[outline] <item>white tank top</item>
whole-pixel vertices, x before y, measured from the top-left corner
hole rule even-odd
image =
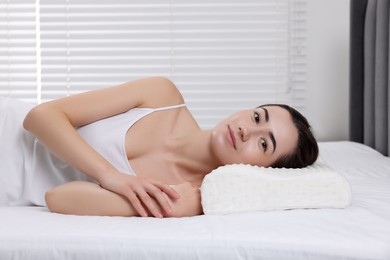
[[[130,174],[131,175],[136,175],[130,164],[126,153],[125,142],[125,137],[127,132],[137,121],[153,112],[158,111],[184,107],[185,104],[178,105],[160,108],[134,108],[122,114],[100,120],[88,125],[82,127],[78,129],[79,134],[97,151],[121,172]]]
[[[25,173],[20,175],[22,179],[23,187],[20,198],[9,203],[9,205],[37,205],[46,206],[44,198],[45,192],[54,187],[64,183],[76,180],[95,181],[66,163],[56,157],[32,135],[24,131],[24,133],[33,143],[33,145],[28,145],[30,152],[26,153],[24,148],[25,164]],[[125,150],[125,137],[128,130],[140,119],[156,111],[185,107],[185,104],[178,105],[160,108],[135,108],[121,114],[103,119],[81,127],[77,131],[89,144],[115,167],[120,171],[132,175],[136,175],[130,165]]]

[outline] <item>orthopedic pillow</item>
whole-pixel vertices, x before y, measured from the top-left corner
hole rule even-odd
[[[201,186],[201,197],[204,214],[224,214],[245,212],[252,211],[266,211],[296,209],[321,208],[344,208],[350,205],[351,201],[351,189],[349,184],[343,176],[332,170],[320,163],[315,163],[314,165],[299,169],[277,168],[267,168],[241,164],[228,165],[217,168],[205,177]]]

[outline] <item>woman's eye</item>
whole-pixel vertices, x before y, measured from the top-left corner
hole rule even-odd
[[[264,152],[267,150],[267,144],[266,140],[262,138],[261,141],[261,146]]]
[[[254,112],[254,119],[256,123],[259,123],[260,121],[260,117],[258,112]]]

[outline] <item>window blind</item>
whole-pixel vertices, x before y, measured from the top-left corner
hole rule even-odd
[[[182,92],[187,104],[202,128],[209,128],[222,119],[238,110],[257,106],[266,103],[287,103],[304,112],[306,93],[306,0],[128,0],[103,1],[99,0],[25,0],[2,2],[1,31],[2,36],[1,93],[25,99],[35,99],[45,101],[93,89],[110,86],[149,76],[165,76],[171,79]]]
[[[35,101],[37,96],[37,71],[36,63],[37,59],[36,46],[36,15],[35,17],[36,7],[35,2],[30,0],[1,0],[0,3],[0,95],[5,96],[11,96],[23,99],[29,101]]]

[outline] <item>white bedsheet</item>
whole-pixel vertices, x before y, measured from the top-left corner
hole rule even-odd
[[[0,208],[0,259],[390,259],[390,158],[382,156],[371,149],[359,144],[347,142],[320,143],[321,158],[332,168],[344,175],[352,186],[352,205],[346,209],[328,209],[294,210],[250,213],[221,216],[201,216],[185,218],[156,219],[152,218],[96,217],[69,216],[49,213],[45,208],[24,207]]]

